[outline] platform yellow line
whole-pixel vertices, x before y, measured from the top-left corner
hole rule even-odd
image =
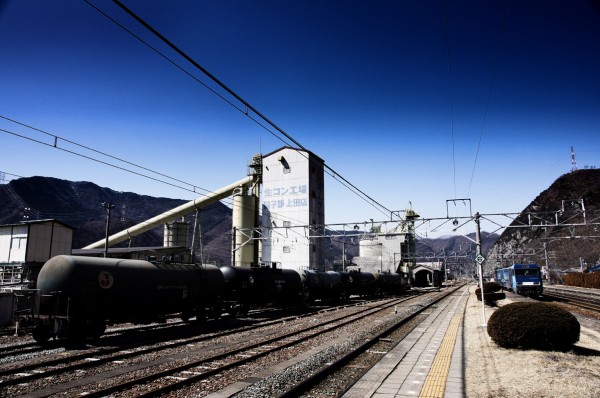
[[[445,336],[435,357],[430,370],[426,378],[422,389],[419,398],[443,398],[448,377],[452,356],[459,327],[462,317],[456,315],[451,321],[446,332]]]

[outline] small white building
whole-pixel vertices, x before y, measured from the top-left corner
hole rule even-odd
[[[0,226],[0,263],[43,263],[52,257],[62,254],[71,254],[73,233],[73,228],[56,220],[49,219],[47,220],[38,220]]]
[[[261,194],[262,228],[270,232],[262,241],[260,260],[263,264],[279,268],[300,270],[309,269],[322,269],[324,265],[324,245],[323,241],[325,216],[324,215],[324,161],[313,153],[289,147],[284,147],[264,156],[262,160],[262,190]]]
[[[38,220],[0,226],[0,324],[7,324],[12,321],[17,304],[16,297],[27,290],[20,290],[26,281],[22,279],[22,273],[27,272],[26,278],[30,281],[34,280],[43,264],[52,257],[63,254],[71,254],[72,246],[73,228],[58,221],[49,219],[50,220]]]

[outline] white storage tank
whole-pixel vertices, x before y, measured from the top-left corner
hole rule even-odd
[[[367,239],[363,239],[359,241],[359,256],[362,257],[374,259],[378,259],[382,256],[383,250],[383,244],[376,240]]]
[[[164,227],[164,247],[187,247],[188,243],[189,231],[189,223],[182,221],[175,221],[170,223],[166,223]]]
[[[257,200],[255,195],[248,195],[240,192],[233,195],[233,204],[232,225],[236,229],[234,247],[235,251],[234,256],[234,266],[251,267],[255,257],[254,253],[255,247],[255,241],[251,237],[252,230],[255,226],[256,212],[256,204]]]

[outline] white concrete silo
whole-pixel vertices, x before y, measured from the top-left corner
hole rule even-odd
[[[188,247],[189,231],[189,224],[183,220],[181,221],[175,221],[168,223],[164,224],[164,230],[163,243],[164,247]]]
[[[255,265],[256,259],[255,249],[257,245],[253,235],[253,230],[256,226],[257,213],[257,197],[251,193],[245,188],[241,188],[234,193],[233,198],[232,225],[234,233],[233,246],[233,266],[250,267]]]

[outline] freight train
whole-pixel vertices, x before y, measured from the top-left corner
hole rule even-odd
[[[508,290],[510,290],[518,294],[536,297],[543,293],[543,285],[540,267],[535,264],[514,264],[509,267],[496,270],[496,282]]]
[[[185,322],[194,317],[200,321],[208,317],[216,318],[225,313],[232,315],[247,313],[253,307],[270,305],[281,306],[299,306],[313,303],[317,300],[334,302],[346,299],[352,295],[369,296],[388,294],[401,294],[410,289],[410,276],[404,273],[376,274],[358,271],[342,272],[299,271],[266,267],[252,268],[188,264],[173,264],[135,260],[61,255],[52,258],[45,263],[38,276],[39,306],[26,320],[33,325],[32,334],[36,342],[43,343],[52,338],[97,338],[103,334],[107,325],[117,323],[149,323],[164,320],[167,315],[179,314]]]

